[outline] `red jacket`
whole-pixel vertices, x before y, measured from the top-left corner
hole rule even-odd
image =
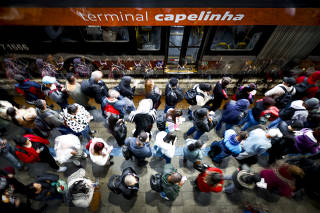
[[[209,167],[206,171],[199,174],[197,178],[197,184],[201,192],[221,192],[223,188],[223,180],[222,180],[215,186],[211,187],[204,181],[207,174],[206,172],[209,171],[217,172],[221,174],[223,174],[222,170],[218,169],[220,168]]]
[[[320,71],[315,71],[317,72],[314,72],[311,76],[307,78],[307,82],[310,84],[316,84],[316,82],[320,80]],[[306,97],[311,98],[315,96],[319,89],[319,87],[315,86],[310,88],[307,91]],[[296,78],[296,84],[302,83],[304,80],[306,76],[298,76],[300,77]]]
[[[32,163],[39,162],[40,160],[39,155],[33,147],[28,148],[22,146],[16,145],[16,147],[18,150],[16,150],[16,155],[22,162],[27,163]],[[38,142],[44,144],[49,144],[49,141],[38,136],[30,134],[25,134],[24,137],[29,139],[32,143],[36,143]],[[20,150],[24,150],[22,151],[18,151]]]

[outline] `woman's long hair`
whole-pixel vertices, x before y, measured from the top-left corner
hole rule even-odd
[[[177,117],[183,116],[181,115],[183,114],[182,111],[179,109],[172,109],[174,110],[169,110],[166,115],[167,120],[169,116],[171,116],[174,123],[176,123]]]

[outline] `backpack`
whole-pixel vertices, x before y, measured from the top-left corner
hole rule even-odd
[[[109,180],[109,181],[107,185],[109,189],[113,192],[117,194],[120,194],[121,192],[120,188],[119,190],[119,186],[121,183],[121,176],[117,175],[112,175]]]
[[[165,131],[166,127],[166,115],[164,114],[162,114],[158,116],[156,121],[157,127],[159,131]]]
[[[178,98],[176,93],[171,87],[166,94],[166,104],[170,106],[175,106],[177,104],[178,100]]]
[[[40,132],[42,136],[47,137],[49,136],[49,132],[53,129],[49,125],[45,120],[45,118],[49,116],[51,114],[50,112],[46,112],[42,118],[38,113],[37,111],[37,116],[34,121],[35,129],[36,129]]]
[[[197,87],[195,88],[189,89],[185,94],[185,100],[191,105],[195,105],[197,104],[196,97],[198,95],[202,96],[203,97],[205,96],[201,93],[198,93],[197,91]]]
[[[288,107],[290,108],[286,108],[281,110],[280,109],[279,116],[283,121],[291,120],[291,119],[293,116],[296,110],[297,111],[305,111],[305,109],[295,109],[291,107]]]
[[[310,88],[316,86],[313,84],[309,84],[307,81],[307,77],[305,77],[303,82],[298,84],[294,86],[296,90],[296,94],[295,95],[296,99],[300,99],[306,95],[306,91]]]
[[[294,89],[293,87],[289,93],[286,88],[284,86],[280,86],[285,92],[284,94],[275,99],[276,103],[276,105],[275,106],[280,109],[287,107],[292,101],[293,100],[293,96],[292,94],[294,90]]]
[[[132,159],[132,154],[130,150],[129,151],[129,146],[125,145],[123,145],[121,149],[122,149],[122,152],[123,156],[125,159],[126,160]]]
[[[114,128],[114,136],[118,144],[119,145],[123,145],[126,137],[127,135],[127,128],[124,122],[117,122]]]
[[[161,187],[162,180],[161,182],[162,174],[154,174],[156,175],[151,175],[150,179],[150,183],[151,189],[157,192],[162,192],[163,190],[162,185]]]

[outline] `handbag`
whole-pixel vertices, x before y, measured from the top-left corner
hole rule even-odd
[[[195,164],[194,163],[193,168],[202,173],[203,172],[205,172],[209,167],[209,165],[205,164]]]
[[[162,180],[161,182],[162,174],[154,174],[156,175],[151,175],[150,179],[150,183],[151,189],[157,192],[162,192],[163,190],[161,184]]]

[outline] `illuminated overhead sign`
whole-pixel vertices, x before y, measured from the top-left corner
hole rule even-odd
[[[103,26],[159,26],[182,25],[320,25],[320,9],[316,8],[0,8],[0,25],[45,25],[68,26],[86,26],[90,25]]]

